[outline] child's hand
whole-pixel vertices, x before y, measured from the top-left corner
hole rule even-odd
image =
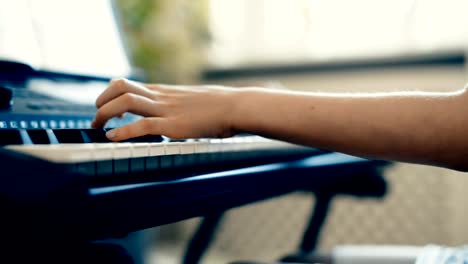
[[[217,86],[185,86],[151,85],[143,84],[123,79],[111,81],[109,87],[96,99],[97,112],[92,127],[103,127],[109,119],[120,116],[127,112],[133,113],[145,117],[133,123],[107,132],[107,137],[114,141],[118,141],[150,134],[163,135],[174,139],[208,137],[229,137],[235,133],[232,123],[232,116],[235,111],[234,95],[237,94],[236,89]]]

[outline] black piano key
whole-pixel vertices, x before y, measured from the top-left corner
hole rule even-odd
[[[144,135],[146,136],[137,137],[133,138],[123,141],[124,142],[139,143],[137,142],[147,143],[154,143],[161,142],[164,140],[162,136],[158,135]]]
[[[112,128],[106,128],[104,129],[83,129],[81,130],[82,134],[82,138],[84,139],[85,143],[108,143],[112,142],[106,137],[105,133],[111,129]],[[139,143],[138,142],[148,143],[157,142],[161,142],[164,140],[162,136],[156,135],[146,135],[144,136],[132,138],[121,142]]]
[[[102,129],[81,129],[82,134],[84,138],[83,140],[89,141],[93,143],[107,143],[112,142],[105,136],[106,130]]]
[[[80,133],[83,140],[83,143],[95,143],[92,140],[84,130],[80,130]]]
[[[1,129],[0,132],[0,145],[4,146],[7,145],[11,145],[16,144],[14,145],[23,144],[23,136],[21,132],[20,134],[20,130],[16,129]]]
[[[27,131],[29,135],[29,136],[34,144],[51,144],[48,133],[47,132],[45,129],[31,129]]]
[[[54,129],[53,131],[59,143],[85,143],[80,129]]]

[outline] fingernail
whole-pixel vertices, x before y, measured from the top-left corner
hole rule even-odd
[[[106,132],[106,137],[110,139],[115,138],[117,133],[116,132],[115,130],[110,130]]]

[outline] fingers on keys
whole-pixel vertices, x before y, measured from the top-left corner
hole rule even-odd
[[[146,117],[151,116],[157,116],[160,114],[159,108],[157,102],[142,96],[135,94],[130,93],[126,93],[121,95],[117,98],[107,103],[98,109],[94,120],[91,127],[103,127],[109,119],[115,117],[119,117],[128,112],[129,112]]]
[[[149,98],[152,98],[156,92],[152,89],[148,88],[142,84],[129,80],[125,79],[115,79],[110,82],[108,88],[97,98],[96,103],[96,107],[99,108],[111,101],[117,98],[126,93],[130,93],[138,95]]]
[[[113,129],[108,131],[106,135],[110,140],[115,141],[119,141],[151,134],[155,135],[159,135],[163,134],[164,130],[165,121],[163,118],[155,117],[147,117],[149,118],[144,118],[134,122],[128,125]]]

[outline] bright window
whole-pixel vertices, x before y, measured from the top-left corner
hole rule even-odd
[[[335,60],[359,59],[373,57],[387,57],[442,53],[464,50],[468,45],[468,17],[465,12],[468,8],[468,1],[464,0],[347,0],[296,0],[292,1],[276,0],[211,0],[210,10],[211,24],[214,39],[210,51],[211,63],[220,67],[237,66],[247,64],[315,62]]]

